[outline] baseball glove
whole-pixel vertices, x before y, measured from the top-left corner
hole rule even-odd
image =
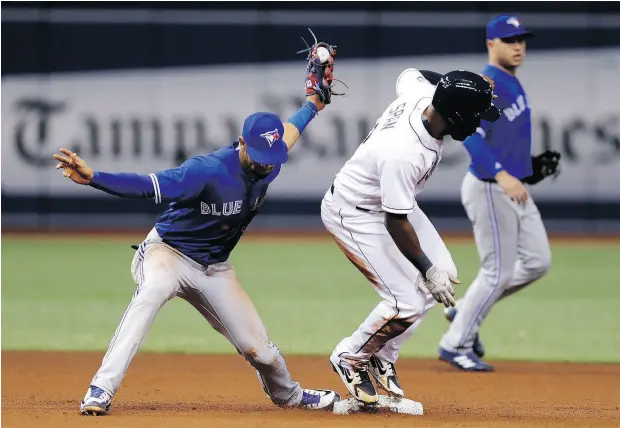
[[[559,163],[561,156],[560,152],[548,150],[536,156],[532,156],[532,166],[533,174],[525,179],[523,181],[531,185],[536,184],[548,177],[551,176],[557,177],[560,173]]]
[[[302,37],[303,42],[306,44],[306,49],[297,52],[298,54],[307,52],[308,54],[306,58],[307,62],[306,70],[307,74],[306,79],[306,96],[317,94],[323,104],[330,104],[332,96],[337,95],[343,95],[345,94],[335,92],[333,88],[335,82],[339,82],[345,85],[344,82],[334,78],[334,58],[336,54],[336,46],[323,42],[318,42],[316,37],[310,28],[308,28],[314,39],[314,43],[311,47]],[[321,56],[318,48],[325,48],[329,56],[321,61]]]

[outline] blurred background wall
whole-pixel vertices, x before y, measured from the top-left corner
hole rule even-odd
[[[214,150],[237,140],[244,117],[258,110],[271,110],[285,119],[302,103],[305,61],[294,53],[304,47],[300,37],[309,38],[308,26],[323,40],[338,46],[336,76],[348,84],[347,97],[337,98],[307,129],[277,181],[272,185],[261,215],[256,218],[253,229],[321,230],[320,200],[338,170],[356,148],[395,93],[395,80],[403,69],[413,67],[445,72],[458,68],[480,71],[486,62],[485,23],[498,12],[518,15],[525,26],[537,35],[529,44],[525,63],[518,75],[529,95],[534,121],[534,154],[550,147],[563,155],[562,174],[534,187],[532,192],[550,232],[568,232],[580,234],[620,233],[620,8],[617,3],[581,2],[534,3],[486,2],[321,3],[313,2],[278,3],[90,2],[2,2],[2,228],[52,231],[66,228],[116,230],[150,228],[163,207],[148,201],[122,200],[62,179],[51,156],[60,146],[75,150],[97,170],[147,173],[175,166],[188,157]],[[460,183],[468,165],[468,154],[459,142],[447,141],[444,158],[419,203],[441,231],[470,233],[470,226],[460,202]]]

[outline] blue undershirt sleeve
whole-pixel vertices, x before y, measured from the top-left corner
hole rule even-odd
[[[116,196],[128,198],[137,198],[144,199],[153,198],[157,204],[166,201],[184,201],[197,197],[203,190],[205,183],[205,168],[197,158],[191,158],[178,167],[144,175],[132,173],[116,173],[96,172],[89,186]]]

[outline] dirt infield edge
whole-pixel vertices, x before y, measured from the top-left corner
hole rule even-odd
[[[125,239],[135,239],[145,235],[149,231],[141,230],[98,230],[94,229],[74,230],[55,230],[51,232],[29,229],[2,229],[2,237],[33,239],[55,239],[71,237],[106,239],[114,240]],[[330,234],[323,231],[314,231],[274,229],[248,232],[242,239],[246,241],[250,240],[255,242],[276,240],[287,242],[301,240],[321,242],[331,240]],[[582,234],[560,233],[549,233],[549,239],[553,242],[584,244],[601,244],[620,243],[620,234],[614,234],[590,236]],[[473,235],[469,233],[457,233],[451,232],[442,234],[443,239],[450,242],[473,242]]]

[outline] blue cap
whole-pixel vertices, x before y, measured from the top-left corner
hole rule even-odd
[[[273,165],[282,164],[286,162],[288,158],[288,150],[287,146],[283,140],[284,128],[282,123],[278,116],[272,113],[264,112],[257,112],[247,117],[244,122],[242,136],[246,144],[246,149],[252,161],[262,164]]]
[[[526,36],[528,37],[533,36],[533,33],[527,31],[517,16],[511,15],[501,15],[492,19],[487,23],[486,30],[486,39],[504,38],[508,38],[516,36]]]

